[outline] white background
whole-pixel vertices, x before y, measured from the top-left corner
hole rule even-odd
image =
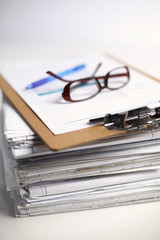
[[[105,50],[113,53],[141,68],[147,72],[160,78],[160,0],[134,0],[129,1],[123,0],[105,0],[44,0],[0,0],[0,64],[10,61],[70,57],[74,55],[81,55],[85,53]],[[135,239],[156,240],[160,240],[160,219],[159,215],[160,209],[160,202],[151,203],[120,207],[53,215],[20,219],[13,218],[14,212],[12,202],[5,190],[3,175],[2,164],[0,164],[0,235],[2,240],[15,239],[50,239],[59,240],[68,239],[72,240],[89,239],[95,240],[99,239],[130,240]]]
[[[160,39],[159,29],[160,25],[159,19],[160,1],[158,0],[136,0],[132,1],[122,0],[121,1],[115,0],[80,0],[20,0],[0,0],[0,39],[1,43],[9,43],[19,44],[23,43],[32,44],[45,44],[71,46],[93,45],[122,44],[153,45],[159,45]]]

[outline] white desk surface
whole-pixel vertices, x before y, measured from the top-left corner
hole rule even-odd
[[[14,212],[13,205],[5,189],[2,164],[2,154],[0,154],[0,237],[2,240],[17,239],[17,240],[21,239],[25,240],[32,239],[43,239],[47,240],[51,239],[60,240],[67,239],[72,240],[80,240],[84,239],[101,240],[105,239],[114,240],[130,240],[135,239],[156,240],[160,240],[160,202],[156,202],[119,207],[68,213],[25,218],[14,218]],[[160,70],[158,69],[160,65],[160,55],[157,49],[144,49],[140,51],[137,49],[116,48],[113,46],[107,46],[106,49],[118,54],[123,57],[124,60],[128,60],[135,65],[144,69],[160,78]],[[47,55],[45,50],[41,48],[41,55],[38,48],[33,49],[20,47],[11,49],[7,47],[0,48],[1,54],[0,58],[1,64],[6,60],[21,60],[35,58],[35,59],[42,58],[53,57],[62,58],[62,52],[65,57],[80,54],[78,53],[84,54],[89,52],[88,49],[75,49],[71,51],[68,49],[64,51],[53,48],[48,50],[49,54]],[[93,49],[89,51],[93,52]]]

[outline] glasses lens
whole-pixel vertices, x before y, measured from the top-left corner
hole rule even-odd
[[[73,82],[70,86],[70,98],[74,101],[80,101],[88,99],[94,96],[98,93],[99,90],[96,79],[92,78],[86,81],[78,80]]]
[[[115,69],[109,72],[108,79],[108,88],[111,89],[117,89],[122,87],[128,83],[129,77],[128,69],[124,67],[120,67],[120,68]]]

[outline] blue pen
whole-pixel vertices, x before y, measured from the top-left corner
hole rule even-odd
[[[42,79],[38,81],[32,83],[26,87],[27,90],[35,88],[51,81],[55,80],[56,78],[52,76],[50,76],[50,77]],[[58,76],[62,77],[70,74],[76,71],[78,71],[84,69],[86,65],[84,64],[80,65],[79,65],[75,67],[64,71],[57,74]]]

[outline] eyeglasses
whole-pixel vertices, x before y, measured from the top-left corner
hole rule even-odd
[[[80,79],[72,81],[66,80],[58,76],[50,71],[46,72],[50,75],[60,80],[68,83],[64,88],[62,93],[62,97],[67,101],[73,102],[77,102],[87,100],[95,96],[99,93],[104,89],[106,88],[110,90],[115,90],[119,89],[123,87],[129,82],[130,76],[128,67],[125,66],[116,68],[110,71],[104,76],[93,77],[101,65],[101,63],[100,63],[94,72],[91,77],[85,78]]]

